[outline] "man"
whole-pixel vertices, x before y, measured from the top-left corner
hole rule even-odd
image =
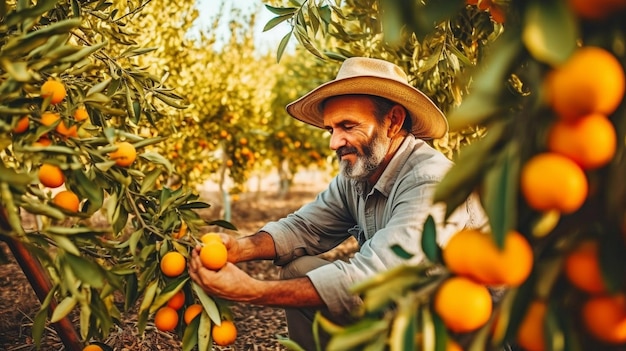
[[[308,350],[313,349],[312,322],[316,311],[321,311],[328,318],[340,324],[350,323],[350,315],[362,302],[359,296],[350,294],[349,289],[355,284],[400,264],[420,262],[425,258],[419,245],[423,223],[430,213],[438,224],[438,241],[443,245],[454,232],[466,226],[477,227],[485,223],[484,214],[477,203],[469,201],[443,223],[443,208],[433,206],[431,199],[437,184],[451,166],[451,161],[422,140],[442,137],[447,131],[447,122],[442,112],[421,92],[408,84],[406,75],[399,67],[383,60],[356,57],[347,59],[342,65],[335,80],[325,83],[287,106],[288,114],[300,120],[330,132],[330,148],[336,152],[340,166],[340,173],[314,201],[279,221],[269,223],[255,234],[237,239],[222,235],[228,250],[229,264],[216,272],[202,268],[197,250],[193,251],[189,274],[210,295],[234,301],[285,308],[290,338]],[[272,260],[281,267],[281,280],[271,281],[256,280],[238,268],[234,263],[258,259]],[[316,256],[337,246],[350,236],[354,236],[360,245],[357,253],[348,261],[329,262]],[[391,249],[392,245],[399,245],[414,256],[408,261],[396,255]]]

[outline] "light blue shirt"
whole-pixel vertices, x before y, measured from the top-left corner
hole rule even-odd
[[[450,160],[422,140],[409,136],[403,142],[376,184],[371,189],[367,183],[348,179],[340,174],[331,181],[328,188],[319,194],[315,200],[279,221],[269,223],[261,229],[273,237],[277,254],[276,264],[281,265],[303,255],[317,255],[334,248],[350,236],[355,236],[360,246],[359,251],[348,262],[339,260],[310,271],[307,275],[333,315],[349,313],[362,304],[360,297],[350,293],[349,289],[357,283],[372,277],[378,273],[402,264],[419,262],[425,259],[420,243],[423,225],[428,215],[433,215],[437,224],[438,243],[445,244],[452,234],[465,227],[478,227],[486,224],[486,218],[477,200],[472,197],[443,223],[445,208],[441,205],[434,206],[431,201],[435,188],[452,165]],[[409,260],[403,259],[391,250],[392,245],[399,245],[414,256]]]

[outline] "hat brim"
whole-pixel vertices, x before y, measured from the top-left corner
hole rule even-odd
[[[448,132],[448,123],[443,113],[424,93],[409,85],[394,80],[373,76],[360,76],[331,81],[321,85],[295,101],[286,106],[287,112],[293,117],[301,121],[319,128],[323,128],[322,104],[324,100],[333,96],[363,94],[384,97],[405,107],[408,111],[413,122],[411,133],[416,136],[423,139],[442,138]]]

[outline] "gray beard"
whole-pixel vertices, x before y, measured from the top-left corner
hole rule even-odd
[[[363,147],[363,154],[357,153],[356,161],[353,165],[347,160],[340,161],[339,164],[341,174],[347,178],[359,181],[365,181],[377,170],[387,153],[389,148],[389,143],[381,133],[377,132],[366,146]]]

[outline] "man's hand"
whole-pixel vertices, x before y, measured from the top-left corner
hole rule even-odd
[[[202,246],[197,246],[192,252],[192,256],[189,263],[189,274],[193,281],[202,287],[205,292],[211,296],[239,302],[253,302],[259,300],[260,291],[256,288],[259,286],[258,281],[251,277],[232,263],[231,251],[236,258],[237,247],[236,240],[232,239],[223,238],[229,254],[229,262],[219,270],[215,271],[205,268],[202,264],[199,257],[199,251]]]

